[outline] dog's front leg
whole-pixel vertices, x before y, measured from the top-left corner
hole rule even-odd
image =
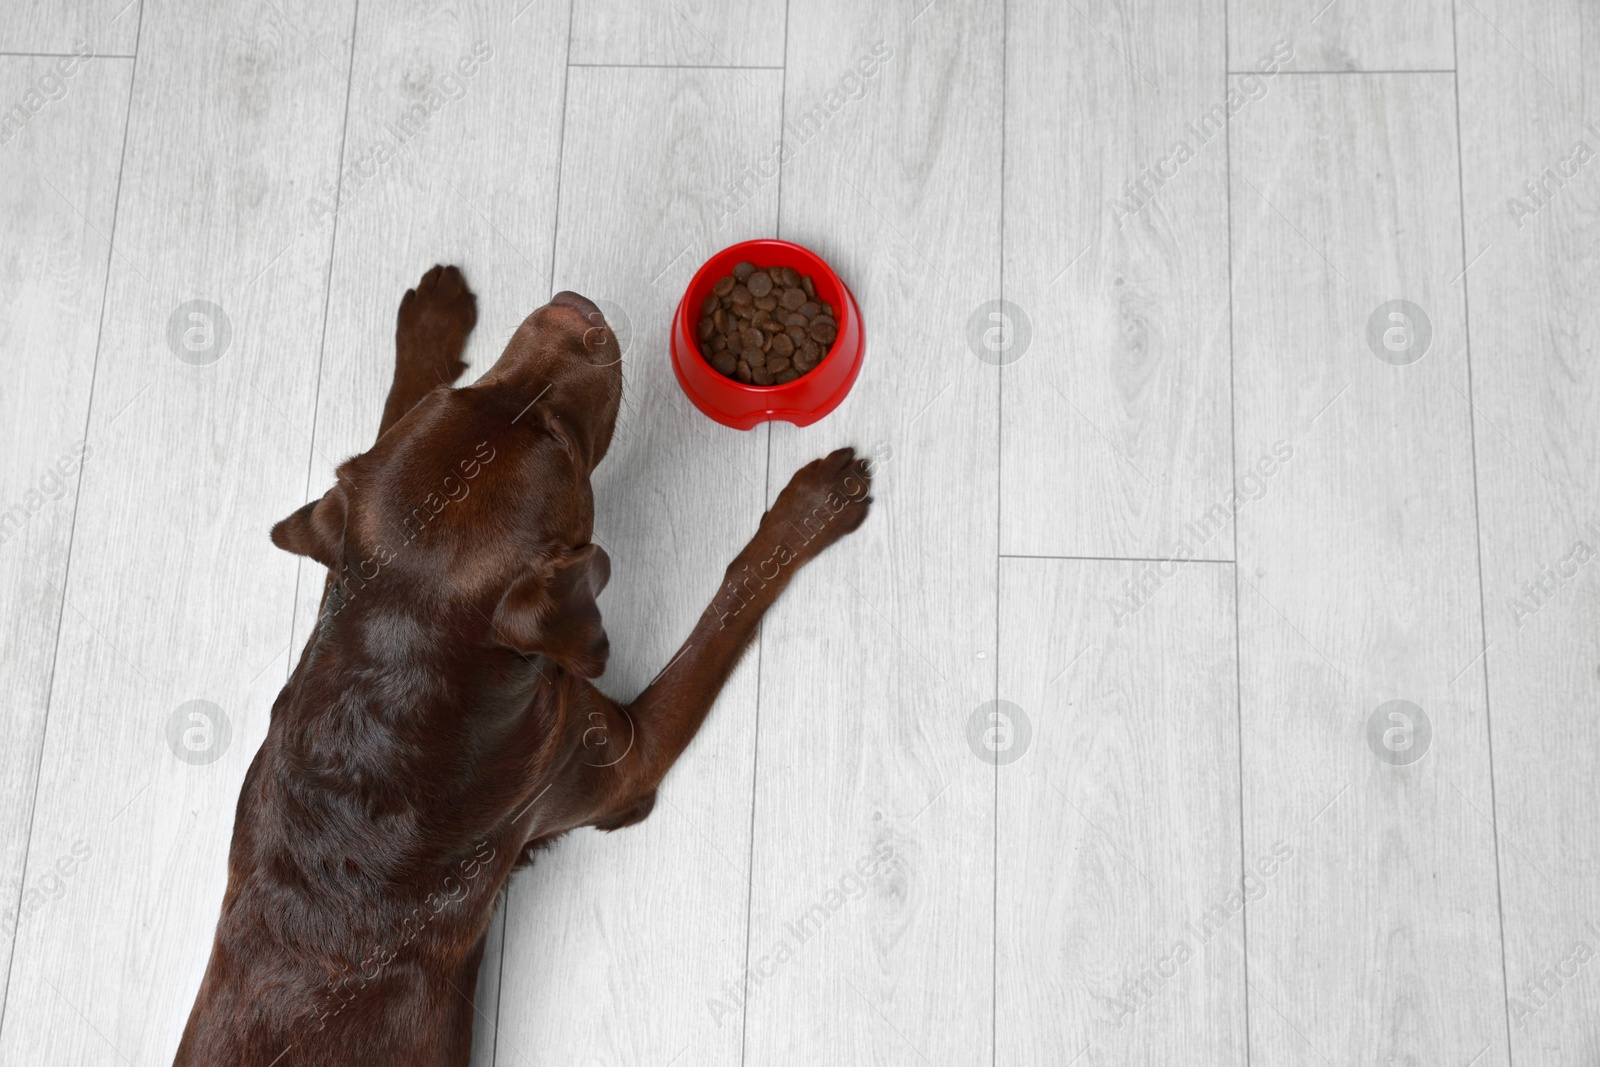
[[[438,386],[452,384],[468,367],[461,359],[468,337],[476,322],[476,299],[456,266],[435,266],[425,273],[416,288],[406,291],[397,314],[395,370],[379,426],[379,437],[404,416],[416,403]]]
[[[756,534],[728,567],[720,590],[666,669],[630,704],[618,707],[593,690],[588,698],[596,703],[586,713],[624,717],[610,731],[630,731],[631,745],[596,785],[601,803],[593,824],[609,829],[637,821],[649,812],[656,787],[691,740],[755,632],[764,613],[774,603],[799,568],[864,521],[870,506],[870,464],[846,447],[799,469],[762,519]]]

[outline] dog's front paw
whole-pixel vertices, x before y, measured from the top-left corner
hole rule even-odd
[[[795,472],[763,520],[763,526],[805,558],[813,557],[829,545],[862,526],[872,503],[870,470],[867,462],[857,458],[854,448],[846,447],[813,461]]]
[[[399,307],[396,336],[397,379],[416,383],[425,388],[454,382],[467,368],[461,358],[467,339],[477,320],[476,299],[457,267],[436,265],[423,276],[417,287],[406,292]]]

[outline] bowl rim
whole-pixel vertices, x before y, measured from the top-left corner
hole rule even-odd
[[[735,253],[746,249],[781,248],[812,260],[820,269],[801,273],[824,274],[829,285],[837,290],[840,299],[834,303],[838,334],[829,349],[812,369],[789,382],[763,386],[739,381],[712,370],[724,384],[753,398],[778,398],[798,394],[800,385],[821,369],[824,363],[835,355],[840,339],[847,335],[849,323],[855,323],[859,329],[859,312],[853,295],[838,274],[822,256],[804,245],[778,238],[755,238],[728,245],[709,256],[699,267],[686,286],[679,303],[679,324],[691,351],[685,354],[701,358],[690,325],[692,315],[691,296],[705,281],[713,265]],[[855,374],[850,374],[846,385],[853,385]],[[732,262],[755,258],[741,255]]]

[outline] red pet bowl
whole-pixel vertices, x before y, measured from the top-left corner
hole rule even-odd
[[[697,408],[719,424],[747,430],[767,420],[783,420],[798,426],[809,426],[835,409],[849,392],[859,372],[865,350],[860,311],[852,294],[833,270],[817,254],[797,244],[779,240],[751,240],[727,247],[709,259],[695,274],[674,315],[671,339],[671,361],[680,387]],[[760,267],[785,266],[811,277],[818,299],[833,305],[839,332],[831,348],[812,370],[789,383],[767,386],[740,383],[719,373],[701,357],[695,338],[701,307],[717,281],[743,260]]]

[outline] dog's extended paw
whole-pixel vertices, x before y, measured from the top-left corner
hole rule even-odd
[[[844,447],[809,463],[795,472],[764,519],[763,526],[771,524],[772,534],[809,559],[829,545],[859,528],[866,518],[873,500],[870,495],[871,477],[868,462],[857,458],[854,448]]]
[[[477,320],[476,299],[457,267],[435,265],[422,278],[416,287],[405,293],[398,312],[396,333],[397,379],[418,383],[424,388],[453,383],[468,367],[461,359],[467,339]]]

